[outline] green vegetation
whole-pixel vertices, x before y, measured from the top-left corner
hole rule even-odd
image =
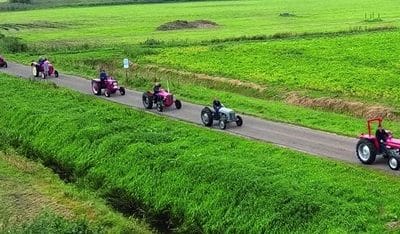
[[[33,158],[39,158],[44,164],[58,169],[68,181],[73,181],[80,186],[96,190],[118,209],[144,216],[161,230],[171,230],[189,232],[301,232],[380,232],[397,230],[400,205],[391,201],[396,200],[400,185],[395,177],[354,165],[318,158],[267,144],[252,141],[161,117],[130,109],[85,95],[41,83],[17,79],[1,74],[0,116],[0,142],[17,148],[18,152]]]
[[[150,233],[145,226],[132,219],[125,218],[121,215],[116,213],[106,206],[104,201],[98,198],[91,192],[85,189],[78,190],[75,186],[64,184],[51,170],[39,164],[17,155],[14,151],[2,144],[1,147],[5,152],[0,151],[0,226],[0,233],[122,233],[120,232]]]
[[[183,2],[200,1],[198,0],[54,0],[50,1],[46,0],[0,0],[0,11],[30,10],[40,8],[50,8],[72,6],[76,7],[79,6],[85,6],[108,5],[112,5],[133,4],[156,3],[171,2]]]
[[[398,30],[392,32],[380,33],[368,33],[357,35],[330,37],[297,39],[293,40],[277,40],[265,42],[235,43],[227,43],[203,46],[194,46],[183,48],[176,47],[162,49],[153,55],[146,56],[143,61],[195,72],[227,77],[265,85],[268,92],[278,93],[285,98],[287,91],[296,91],[306,95],[317,96],[339,97],[367,102],[375,102],[400,108],[400,87],[398,83],[398,76],[399,62],[397,58],[397,54],[392,52],[400,50],[400,45],[396,42],[400,35]]]
[[[381,2],[356,0],[350,1],[329,1],[323,4],[318,1],[312,1],[305,4],[293,0],[281,1],[253,1],[233,1],[174,3],[102,7],[62,8],[9,13],[6,18],[0,15],[2,22],[0,28],[7,29],[5,35],[21,37],[30,46],[25,53],[6,54],[8,58],[26,63],[37,59],[38,55],[46,55],[63,72],[92,77],[96,75],[100,67],[104,67],[128,86],[142,90],[149,88],[154,79],[169,80],[180,98],[197,103],[208,104],[215,95],[225,103],[240,111],[267,119],[276,120],[352,136],[364,131],[364,120],[370,105],[377,105],[394,120],[387,125],[395,132],[398,128],[399,91],[396,82],[398,64],[393,52],[399,49],[396,41],[399,35],[397,14],[394,1]],[[245,82],[263,87],[262,91],[222,82],[218,83],[169,72],[149,72],[144,64],[155,64],[160,67],[174,68],[182,71],[202,73],[215,76],[224,76],[236,83]],[[157,31],[158,26],[176,20],[209,20],[218,24],[215,28]],[[316,98],[325,97],[334,99],[338,104],[334,107],[331,102],[308,107],[294,105],[287,97],[295,93],[298,97]],[[121,68],[121,60],[126,57],[140,64],[140,69],[131,72],[126,80],[125,73]],[[380,22],[365,22],[365,12],[379,12]],[[359,102],[367,104],[361,108],[353,102]],[[341,100],[349,103],[342,108]]]
[[[92,7],[48,9],[22,12],[11,12],[0,15],[0,23],[5,24],[29,23],[40,22],[61,23],[65,25],[59,28],[25,29],[18,31],[9,31],[10,34],[16,34],[31,43],[38,42],[61,44],[66,42],[115,45],[138,43],[151,39],[166,41],[194,41],[258,35],[271,35],[279,33],[329,32],[347,30],[357,27],[371,26],[369,22],[364,22],[364,16],[365,12],[379,11],[385,21],[374,23],[374,26],[399,25],[398,13],[396,9],[397,3],[393,1],[378,2],[373,0],[351,0],[326,1],[322,4],[316,0],[310,1],[306,4],[293,0],[282,1],[278,0],[265,1],[261,0],[217,1],[181,3],[174,3]],[[221,26],[215,28],[192,29],[175,31],[156,31],[157,27],[175,20],[210,20]],[[282,17],[278,14],[287,11],[295,13],[297,17]]]

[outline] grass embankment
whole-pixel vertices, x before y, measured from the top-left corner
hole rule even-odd
[[[400,204],[395,202],[400,186],[398,178],[361,167],[309,156],[305,154],[193,126],[189,124],[151,115],[70,91],[40,83],[34,83],[1,75],[0,120],[1,142],[10,144],[26,155],[40,159],[47,165],[55,166],[65,172],[65,177],[81,186],[96,190],[121,210],[145,216],[152,224],[161,228],[187,232],[351,232],[382,232],[397,229],[400,212]]]
[[[64,184],[52,171],[39,164],[17,155],[8,148],[5,153],[0,150],[0,233],[120,233],[124,232],[137,233],[150,233],[146,227],[132,219],[125,218],[121,215],[116,213],[106,206],[105,202],[87,190],[79,190],[73,186]]]

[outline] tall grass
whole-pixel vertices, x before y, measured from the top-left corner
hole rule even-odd
[[[396,177],[356,166],[309,156],[305,154],[204,129],[188,124],[133,110],[84,95],[39,83],[34,83],[1,75],[0,118],[0,142],[12,145],[27,155],[36,155],[39,159],[70,170],[71,176],[77,184],[97,190],[114,205],[122,210],[142,215],[161,230],[171,230],[183,232],[342,232],[381,232],[388,231],[386,224],[397,220],[400,214],[400,204],[391,201],[396,200],[400,185]]]

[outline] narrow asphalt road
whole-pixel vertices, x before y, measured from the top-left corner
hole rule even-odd
[[[273,143],[282,146],[311,154],[317,156],[327,157],[358,164],[361,164],[355,155],[356,138],[351,138],[288,124],[274,122],[244,115],[244,123],[242,127],[228,126],[225,131],[246,137]],[[201,125],[200,113],[203,106],[183,102],[183,107],[179,111],[173,108],[167,109],[163,112],[159,114]],[[92,94],[89,80],[76,76],[60,74],[60,78],[48,78],[59,86],[69,88],[87,94]],[[125,97],[118,94],[113,95],[109,98],[101,97],[105,99],[130,106],[134,108],[144,110],[142,102],[142,92],[127,90]],[[8,62],[8,68],[4,69],[0,69],[0,71],[11,75],[15,75],[24,78],[33,78],[30,66]],[[386,164],[386,160],[378,158],[374,165],[365,167],[369,167],[391,171]],[[155,109],[150,112],[158,113]]]

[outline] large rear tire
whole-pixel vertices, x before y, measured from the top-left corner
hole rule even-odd
[[[207,107],[204,107],[201,112],[201,119],[204,125],[208,127],[212,126],[213,121],[213,117],[211,109]]]
[[[4,62],[4,68],[7,68],[8,66],[7,62]]]
[[[152,109],[153,105],[153,103],[152,96],[151,96],[147,93],[143,93],[142,97],[142,101],[145,108],[148,109]]]
[[[175,100],[175,105],[176,109],[181,109],[182,108],[182,104],[180,100]]]
[[[226,121],[222,120],[220,120],[219,123],[219,127],[221,130],[225,130],[227,126],[227,125]]]
[[[377,153],[376,147],[374,145],[370,140],[366,139],[360,139],[357,144],[356,149],[356,153],[359,160],[364,164],[371,164],[375,161]]]
[[[32,73],[34,77],[39,77],[39,70],[38,65],[33,65],[32,68]]]
[[[91,84],[92,86],[92,91],[94,95],[100,95],[101,93],[101,89],[100,84],[94,81],[93,80]]]

